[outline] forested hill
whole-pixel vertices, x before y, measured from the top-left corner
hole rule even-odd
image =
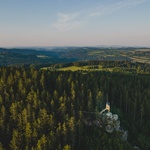
[[[65,62],[75,61],[75,59],[61,58],[60,58],[58,53],[53,51],[47,51],[44,49],[37,50],[35,49],[31,49],[25,48],[27,49],[18,48],[8,49],[0,48],[0,66],[20,65],[27,65],[36,64],[34,65],[48,64],[46,63],[52,64],[56,63]]]
[[[15,65],[20,65],[43,64],[49,63],[50,64],[66,62],[83,61],[91,60],[112,61],[131,61],[145,63],[149,63],[150,65],[150,48],[144,48],[124,47],[119,48],[109,47],[62,47],[42,48],[38,48],[34,47],[36,48],[12,48],[8,49],[4,48],[0,48],[0,66]]]
[[[127,74],[123,72],[117,72],[95,71],[85,73],[81,71],[55,71],[36,69],[32,67],[28,68],[18,67],[1,67],[0,70],[0,149],[13,150],[23,149],[42,150],[84,150],[135,150],[137,145],[142,150],[150,150],[150,123],[149,119],[150,113],[150,75],[131,74]],[[91,125],[87,126],[83,121],[85,117],[84,111],[89,112],[100,112],[105,106],[105,102],[109,99],[111,106],[111,111],[118,114],[121,121],[121,126],[128,131],[128,141],[123,141],[118,138],[119,134],[118,132],[108,133],[101,128]],[[97,116],[93,115],[88,115],[89,119],[96,119]]]

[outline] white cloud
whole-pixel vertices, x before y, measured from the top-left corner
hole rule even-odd
[[[119,2],[117,2],[113,4],[108,5],[100,6],[97,8],[92,8],[92,10],[88,11],[90,10],[85,9],[79,13],[76,12],[72,13],[59,13],[57,14],[57,18],[56,22],[53,23],[52,26],[54,29],[54,31],[61,32],[65,32],[78,29],[82,27],[83,25],[90,24],[90,18],[93,17],[97,17],[111,14],[122,9],[125,9],[130,7],[134,7],[143,3],[147,1],[148,0],[123,0]]]
[[[53,22],[53,27],[58,30],[58,31],[63,32],[76,29],[80,27],[81,27],[82,23],[83,22],[78,20],[79,14],[80,13],[71,13],[73,14],[69,13],[71,14],[67,13],[58,13],[58,18],[56,22],[54,24]]]
[[[118,2],[116,3],[108,6],[104,6],[94,11],[89,13],[89,17],[101,16],[113,13],[114,12],[115,12],[127,7],[133,7],[137,5],[141,4],[147,1],[148,0],[124,0],[120,2]]]

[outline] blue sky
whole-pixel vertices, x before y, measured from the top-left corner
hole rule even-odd
[[[97,46],[104,45],[108,46],[112,45],[129,46],[150,46],[150,0],[0,0],[0,47],[27,46]]]

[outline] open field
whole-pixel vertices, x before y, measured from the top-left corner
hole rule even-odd
[[[80,66],[82,67],[74,66],[64,67],[56,70],[61,71],[80,71],[78,70],[87,71],[105,71],[103,70],[108,71],[113,71],[113,69],[111,68],[104,68],[100,65],[96,65],[98,66]]]
[[[142,57],[132,56],[134,57],[128,57],[131,58],[133,61],[137,62],[146,63],[150,64],[150,58]]]

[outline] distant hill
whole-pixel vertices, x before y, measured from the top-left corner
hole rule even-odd
[[[41,50],[27,49],[10,49],[0,48],[0,66],[15,65],[24,65],[37,64],[35,65],[50,63],[56,63],[65,62],[74,61],[73,59],[71,60],[64,58],[59,58],[59,56],[57,52],[51,51],[46,51],[45,49]]]
[[[4,48],[0,48],[0,66],[14,65],[18,65],[43,64],[50,63],[71,62],[77,61],[94,60],[101,60],[106,61],[104,60],[118,61],[122,61],[126,60],[130,61],[146,63],[150,63],[150,48],[137,48],[125,47],[127,48],[121,47],[123,48],[105,47],[54,47],[52,48],[12,48],[8,49]]]

